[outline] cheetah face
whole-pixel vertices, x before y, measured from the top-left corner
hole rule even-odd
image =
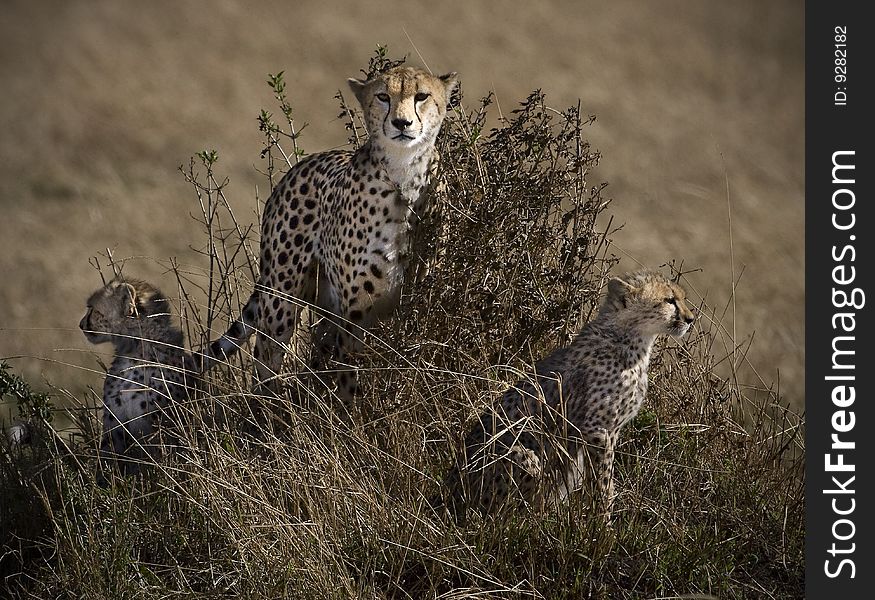
[[[626,322],[643,333],[649,335],[659,335],[666,334],[679,338],[687,333],[696,318],[686,302],[685,291],[677,284],[655,273],[648,273],[644,275],[634,274],[625,281],[616,278],[609,281],[609,300],[613,299]]]
[[[157,297],[158,292],[143,282],[134,281],[134,285],[120,280],[114,280],[93,293],[88,299],[86,313],[80,321],[79,326],[88,340],[95,344],[117,341],[118,336],[127,334],[139,317],[154,313],[164,308],[163,300]],[[138,290],[135,285],[143,288]]]
[[[663,301],[662,306],[672,306],[667,333],[673,337],[679,338],[685,335],[689,330],[695,319],[694,314],[686,304],[683,290],[677,286],[673,286],[678,290],[675,294],[666,297]]]
[[[121,318],[120,310],[121,298],[121,289],[112,282],[93,293],[89,298],[86,305],[86,313],[80,321],[79,326],[90,343],[99,344],[113,341],[113,333],[118,333],[119,325]]]
[[[112,341],[112,327],[110,323],[110,319],[102,312],[100,307],[96,308],[88,304],[86,313],[80,321],[79,326],[88,341],[95,344],[98,344]]]
[[[396,67],[373,79],[366,81],[350,79],[349,84],[362,107],[369,136],[379,141],[388,148],[406,149],[433,143],[438,133],[445,115],[447,103],[458,82],[454,73],[436,77],[420,69],[405,67]]]

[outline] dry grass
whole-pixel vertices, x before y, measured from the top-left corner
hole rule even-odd
[[[457,108],[441,136],[443,190],[437,211],[424,223],[408,286],[397,314],[370,336],[363,356],[363,411],[353,423],[335,418],[331,394],[295,360],[287,377],[295,392],[269,402],[248,393],[249,355],[212,374],[204,389],[176,410],[186,434],[177,460],[151,468],[145,477],[99,488],[93,482],[94,414],[86,408],[72,410],[82,433],[66,446],[44,423],[34,446],[4,455],[0,473],[0,524],[5,534],[0,571],[12,593],[21,597],[144,598],[650,598],[709,593],[722,598],[788,598],[804,592],[801,419],[781,406],[774,391],[750,388],[716,372],[718,363],[745,364],[718,312],[701,302],[702,318],[683,344],[669,342],[654,358],[648,406],[625,431],[618,452],[618,495],[615,532],[601,530],[578,499],[543,512],[520,510],[500,519],[474,515],[463,525],[429,509],[426,499],[437,492],[468,422],[538,357],[563,342],[591,316],[613,260],[609,252],[612,229],[601,228],[599,216],[606,208],[602,187],[588,178],[599,158],[585,138],[591,126],[575,106],[559,114],[534,93],[493,130],[486,126],[489,101],[467,113]],[[237,226],[214,162],[187,172],[198,193],[207,270],[169,265],[178,278],[189,340],[206,338],[205,322],[220,327],[248,290],[251,239]],[[261,409],[263,433],[251,437],[252,408]]]

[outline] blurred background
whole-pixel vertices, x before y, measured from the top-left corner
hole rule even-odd
[[[623,224],[610,250],[623,260],[617,271],[675,261],[683,264],[691,297],[717,308],[728,331],[740,342],[752,339],[749,376],[779,385],[786,403],[803,408],[804,312],[804,18],[802,2],[632,1],[476,2],[411,0],[374,3],[318,1],[123,2],[116,0],[82,2],[5,0],[0,17],[0,354],[40,389],[48,382],[79,394],[89,385],[102,385],[96,356],[77,328],[88,294],[102,283],[88,259],[110,248],[117,258],[128,258],[125,274],[151,280],[172,296],[177,281],[166,269],[168,259],[203,270],[206,262],[194,251],[205,239],[190,214],[199,212],[196,197],[177,169],[199,150],[214,148],[219,152],[218,173],[231,179],[226,192],[242,224],[256,222],[256,199],[268,196],[256,116],[262,108],[277,111],[266,76],[284,70],[297,123],[308,123],[300,143],[310,153],[345,144],[346,136],[333,95],[364,67],[378,44],[389,45],[389,55],[438,72],[459,71],[467,109],[493,89],[500,112],[507,113],[533,89],[543,89],[550,104],[559,109],[581,102],[583,114],[597,115],[588,137],[603,156],[589,183],[606,182],[613,225]]]

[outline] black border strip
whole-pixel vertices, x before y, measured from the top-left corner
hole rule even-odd
[[[875,573],[875,533],[872,528],[873,444],[875,437],[872,384],[874,366],[865,346],[875,343],[868,302],[875,302],[872,295],[870,247],[872,186],[871,120],[865,113],[875,109],[868,80],[872,77],[874,23],[863,15],[867,3],[811,1],[806,2],[806,228],[806,598],[871,598]]]

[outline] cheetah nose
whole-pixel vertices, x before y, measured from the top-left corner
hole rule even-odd
[[[684,317],[684,321],[688,324],[692,324],[695,320],[695,316],[693,314],[689,314]]]
[[[398,118],[394,118],[391,122],[398,130],[403,131],[412,124],[412,121],[404,119]]]

